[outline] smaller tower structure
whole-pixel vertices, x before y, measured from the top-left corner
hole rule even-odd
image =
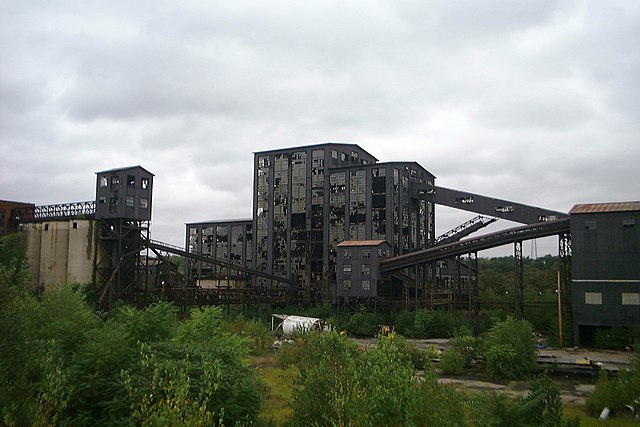
[[[128,167],[97,172],[96,201],[96,219],[119,219],[123,218],[136,221],[151,221],[153,174],[140,166]]]
[[[98,303],[109,310],[115,301],[122,300],[135,304],[146,302],[148,270],[146,263],[148,257],[143,257],[141,253],[149,236],[149,223],[151,219],[153,174],[140,166],[133,166],[97,172],[96,193],[96,227],[102,255],[96,258],[94,282],[98,293]]]

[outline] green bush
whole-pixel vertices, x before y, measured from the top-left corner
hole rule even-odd
[[[620,370],[616,378],[609,378],[606,371],[601,371],[594,391],[588,398],[586,402],[586,407],[591,414],[596,415],[604,408],[607,407],[617,410],[623,409],[626,405],[630,404],[640,396],[640,342],[636,341],[635,352],[632,361],[632,365],[630,371]]]
[[[393,323],[396,334],[397,333],[404,336],[411,337],[413,336],[413,327],[415,314],[412,312],[405,311],[401,311],[397,313],[396,312]]]
[[[624,350],[633,346],[635,340],[640,340],[640,328],[620,327],[614,327],[610,328],[599,328],[594,333],[594,345],[598,348],[618,350]]]
[[[417,310],[414,317],[413,334],[415,338],[446,338],[451,336],[454,329],[454,325],[451,316],[446,311],[438,310]]]
[[[497,323],[490,331],[484,343],[484,354],[487,371],[492,378],[499,379],[521,379],[530,378],[535,371],[537,355],[536,345],[531,326],[529,322],[508,317],[505,321]]]
[[[440,368],[445,374],[449,374],[458,375],[464,372],[466,366],[466,362],[464,354],[456,349],[450,348],[441,355],[440,362]]]
[[[183,425],[202,423],[211,426],[221,420],[228,425],[250,422],[256,418],[261,406],[260,386],[255,371],[246,364],[249,342],[244,338],[220,328],[221,310],[211,307],[192,311],[188,319],[178,323],[175,307],[167,303],[158,303],[141,310],[121,306],[109,318],[96,314],[85,300],[81,290],[62,285],[47,289],[40,298],[26,295],[17,297],[0,309],[0,411],[0,425],[165,425],[181,419]]]
[[[500,426],[551,427],[574,426],[578,422],[573,419],[563,424],[562,417],[562,403],[558,389],[547,377],[540,377],[533,382],[527,396],[513,399],[503,394],[491,393],[483,393],[471,408],[471,413],[474,420],[474,425]]]
[[[360,352],[352,342],[336,333],[310,334],[305,361],[300,365],[301,378],[295,389],[296,398],[293,404],[294,413],[290,425],[320,426],[349,425],[353,426],[452,425],[464,425],[464,414],[459,409],[462,402],[458,393],[451,388],[439,385],[431,371],[427,370],[423,381],[417,381],[410,356],[406,351],[406,341],[395,334],[385,337],[379,337],[375,348]]]
[[[375,337],[378,333],[379,325],[384,323],[382,316],[378,313],[367,312],[366,310],[361,308],[358,312],[353,314],[349,320],[347,326],[347,331],[354,336],[365,337]]]
[[[467,335],[460,336],[457,336],[449,342],[449,349],[442,354],[440,362],[440,367],[445,374],[461,374],[471,363],[478,356],[478,350],[479,340],[473,336]],[[463,329],[460,331],[463,333],[469,333]]]
[[[223,322],[223,328],[240,336],[245,337],[249,340],[250,350],[250,354],[259,356],[265,354],[270,348],[273,343],[274,339],[269,326],[261,321],[253,319],[246,319],[243,317],[239,317],[231,322]]]

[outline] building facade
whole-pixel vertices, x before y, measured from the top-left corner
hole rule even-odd
[[[638,327],[640,323],[640,202],[622,202],[617,203],[582,204],[574,206],[570,212],[571,218],[572,264],[572,300],[574,335],[577,342],[582,345],[592,344],[594,331],[599,328],[620,327]]]
[[[250,218],[245,220],[213,221],[186,224],[186,230],[187,252],[195,253],[216,259],[223,260],[247,268],[253,268],[253,222]],[[222,270],[219,265],[209,264],[201,261],[190,259],[187,270],[188,277],[203,287],[211,287],[213,282],[220,280],[221,276],[229,273]]]
[[[380,296],[386,296],[384,280],[380,275],[379,266],[380,261],[391,256],[391,245],[384,240],[364,240],[360,241],[344,241],[337,245],[336,271],[337,283],[336,293],[338,304],[352,303],[356,304],[360,301],[368,302]]]
[[[250,226],[245,220],[238,236],[246,246],[243,250],[244,258],[250,262],[245,266],[295,281],[298,285],[295,291],[299,301],[311,303],[336,301],[337,295],[336,257],[338,244],[344,241],[383,240],[389,244],[392,256],[427,247],[433,242],[435,211],[432,203],[413,198],[410,191],[412,184],[434,184],[435,177],[415,162],[399,162],[379,163],[375,157],[355,144],[327,143],[265,151],[254,153],[253,217]],[[233,226],[232,222],[187,223],[187,247],[191,251],[231,262],[234,255],[217,236],[218,227]],[[190,270],[196,274],[207,273],[195,264]],[[259,279],[261,286],[269,286],[269,279]]]

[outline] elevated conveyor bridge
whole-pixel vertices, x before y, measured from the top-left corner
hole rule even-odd
[[[226,273],[220,275],[225,276],[225,285],[208,288],[187,284],[185,278],[185,286],[162,289],[163,297],[172,301],[179,305],[221,305],[234,304],[291,303],[295,301],[295,293],[298,287],[298,283],[292,280],[235,264],[186,251],[182,248],[154,240],[148,239],[145,243],[146,247],[156,254],[159,258],[165,261],[164,253],[180,256],[185,258],[199,261],[217,266]],[[263,286],[257,282],[256,278],[262,278],[272,283],[268,286]],[[229,286],[229,280],[236,282],[235,286]]]
[[[387,259],[381,262],[380,267],[381,272],[390,272],[410,267],[419,264],[438,261],[508,244],[526,240],[568,233],[570,229],[569,218],[517,227],[464,240],[457,242],[439,245],[426,249]]]

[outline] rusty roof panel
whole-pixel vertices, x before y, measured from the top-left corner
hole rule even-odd
[[[384,240],[362,240],[360,241],[344,241],[340,243],[336,246],[341,247],[366,246],[377,246],[381,244],[387,242]]]
[[[640,201],[630,201],[626,202],[599,203],[587,204],[580,204],[576,205],[570,210],[569,214],[597,213],[612,212],[635,211],[640,211]]]

